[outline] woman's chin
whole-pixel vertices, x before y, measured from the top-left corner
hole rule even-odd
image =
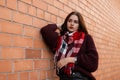
[[[67,31],[70,33],[77,32],[75,31]]]
[[[70,33],[75,32],[73,31],[67,31]]]

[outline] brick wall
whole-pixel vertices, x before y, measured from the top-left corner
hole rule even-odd
[[[62,23],[67,14],[73,10],[76,10],[80,12],[83,16],[85,20],[89,33],[93,36],[97,49],[99,53],[99,66],[97,71],[93,73],[97,80],[119,80],[120,78],[120,53],[119,55],[120,49],[120,33],[119,35],[120,29],[120,11],[119,0],[107,0],[0,0],[0,80],[58,80],[57,76],[55,75],[55,71],[53,67],[53,57],[52,53],[48,50],[41,37],[39,33],[40,28],[49,23]]]

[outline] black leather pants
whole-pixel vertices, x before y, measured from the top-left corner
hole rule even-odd
[[[89,79],[85,76],[78,72],[73,72],[71,76],[72,77],[69,77],[65,75],[64,74],[60,76],[60,80],[91,80]]]

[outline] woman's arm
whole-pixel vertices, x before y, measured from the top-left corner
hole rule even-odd
[[[42,28],[41,28],[40,32],[45,42],[52,51],[54,51],[56,47],[58,37],[58,33],[56,32],[57,28],[57,25],[55,24],[49,24],[47,25]]]
[[[80,67],[85,69],[86,70],[90,72],[93,72],[97,69],[98,65],[98,53],[95,46],[94,42],[91,36],[89,35],[87,35],[87,38],[84,45],[86,47],[83,47],[84,48],[83,52],[82,50],[81,51],[80,55],[77,56],[77,63],[76,64],[80,66]],[[81,46],[81,49],[83,48]]]

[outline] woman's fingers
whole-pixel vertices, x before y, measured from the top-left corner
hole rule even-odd
[[[75,57],[67,57],[69,58],[64,58],[59,61],[58,60],[57,67],[61,68],[69,63],[75,63],[76,59]]]
[[[62,60],[58,61],[57,65],[60,69],[61,68],[67,64],[66,58],[63,58],[65,59],[60,59]]]

